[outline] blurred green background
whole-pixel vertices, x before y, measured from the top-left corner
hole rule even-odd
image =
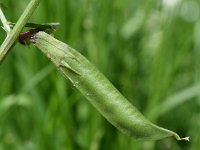
[[[134,105],[151,121],[161,126],[177,132],[181,137],[190,136],[191,142],[179,141],[169,138],[158,141],[147,141],[137,140],[122,134],[103,118],[79,92],[64,78],[41,52],[32,46],[26,47],[17,43],[0,66],[0,150],[7,150],[173,150],[198,150],[200,146],[200,2],[196,0],[110,0],[43,0],[30,21],[35,23],[58,22],[62,23],[54,36],[75,48],[97,66],[128,99]],[[4,12],[9,21],[16,22],[30,0],[2,0],[8,7]],[[0,28],[0,43],[2,43],[7,34]]]

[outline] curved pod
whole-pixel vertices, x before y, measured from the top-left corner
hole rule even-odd
[[[166,129],[160,127],[155,125],[149,121],[128,101],[112,84],[102,73],[83,56],[75,50],[71,48],[66,44],[56,39],[44,32],[40,32],[36,34],[32,40],[35,46],[39,48],[59,69],[73,84],[89,101],[108,121],[124,133],[130,136],[135,137],[141,139],[145,139],[158,140],[166,137],[173,136],[178,140],[182,140],[176,133]],[[189,138],[182,138],[187,140]]]

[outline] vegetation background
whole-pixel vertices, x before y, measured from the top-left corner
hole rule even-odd
[[[75,88],[58,73],[56,69],[39,50],[32,46],[28,47],[16,43],[5,60],[0,66],[0,150],[7,150],[127,150],[197,150],[200,146],[200,2],[196,0],[111,0],[43,0],[31,20],[36,23],[61,22],[60,28],[55,32],[55,37],[67,43],[81,53],[97,66],[128,99],[150,120],[158,125],[175,131],[183,137],[190,136],[191,142],[179,141],[169,138],[158,141],[143,141],[128,137],[121,133],[105,120]],[[28,0],[2,0],[8,7],[4,12],[8,20],[16,22],[28,3]],[[1,28],[0,33],[0,44],[5,39],[6,33]]]

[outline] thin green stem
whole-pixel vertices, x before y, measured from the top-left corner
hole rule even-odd
[[[25,10],[19,19],[11,32],[9,32],[8,36],[3,43],[0,48],[0,63],[2,62],[11,47],[16,40],[21,31],[29,19],[32,15],[35,10],[39,4],[40,0],[31,0],[31,2],[30,2]]]
[[[3,26],[3,28],[6,32],[8,34],[11,30],[11,29],[5,16],[0,6],[0,18],[2,22]]]

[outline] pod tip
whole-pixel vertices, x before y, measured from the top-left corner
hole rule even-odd
[[[189,137],[190,138],[189,136],[182,138],[180,138],[178,134],[174,133],[174,137],[178,140],[181,140],[190,141]]]
[[[189,136],[187,137],[179,139],[182,140],[190,141]]]

